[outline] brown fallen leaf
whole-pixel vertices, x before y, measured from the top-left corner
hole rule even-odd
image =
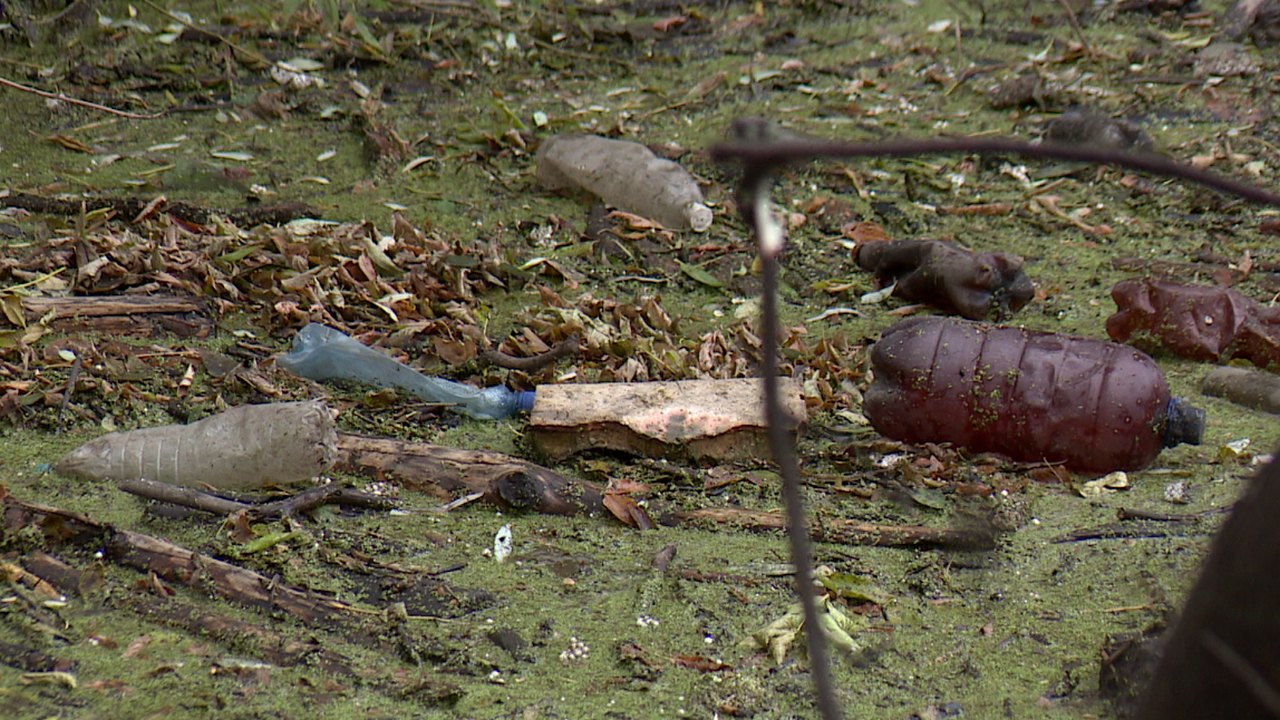
[[[655,525],[644,509],[633,499],[629,496],[610,492],[606,492],[603,498],[603,504],[615,517],[628,526],[642,530],[654,529]]]

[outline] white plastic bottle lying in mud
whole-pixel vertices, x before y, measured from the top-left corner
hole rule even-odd
[[[536,174],[539,184],[548,189],[579,188],[590,192],[616,208],[643,216],[671,229],[690,229],[702,233],[712,224],[713,214],[706,204],[696,181],[677,163],[657,157],[643,144],[591,135],[570,135],[552,136],[543,141],[538,149]]]
[[[307,401],[240,406],[187,425],[170,425],[110,433],[83,444],[62,458],[53,469],[62,474],[86,480],[121,480],[144,479],[184,486],[206,485],[222,489],[243,490],[305,481],[327,471],[335,463],[337,438],[332,416],[323,401]]]

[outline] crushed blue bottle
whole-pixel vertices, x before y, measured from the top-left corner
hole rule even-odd
[[[481,389],[442,378],[427,376],[375,349],[367,346],[338,330],[319,323],[310,323],[298,332],[289,351],[277,358],[277,364],[295,374],[315,381],[338,380],[354,381],[378,387],[392,387],[404,390],[428,402],[443,405],[455,412],[477,419],[498,420],[531,410],[535,397],[534,391],[514,391],[500,385]]]

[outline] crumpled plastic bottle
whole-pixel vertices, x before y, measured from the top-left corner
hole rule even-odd
[[[909,239],[863,243],[857,246],[855,258],[860,268],[873,272],[882,284],[894,284],[893,295],[906,300],[928,304],[945,312],[976,320],[986,319],[993,315],[999,319],[1018,311],[1034,297],[1034,287],[1022,268],[1024,263],[1021,257],[1005,253],[976,253],[942,241]]]
[[[427,376],[370,347],[364,345],[338,330],[318,323],[310,323],[297,333],[289,352],[277,357],[277,364],[295,374],[313,380],[350,380],[380,387],[395,387],[407,391],[428,402],[446,405],[449,409],[474,418],[493,420],[506,418],[532,408],[535,393],[530,391],[513,391],[503,386],[480,389],[445,379]]]
[[[1115,285],[1110,292],[1119,310],[1105,321],[1108,335],[1115,340],[1134,344],[1145,349],[1160,348],[1184,358],[1205,361],[1223,361],[1230,358],[1243,358],[1260,367],[1280,367],[1280,307],[1264,307],[1231,288],[1184,285],[1168,281],[1146,278],[1125,280]]]
[[[864,396],[863,413],[880,434],[906,442],[950,442],[977,452],[996,452],[1021,461],[1063,463],[1068,469],[1089,473],[1142,469],[1151,463],[1162,448],[1184,443],[1199,444],[1205,413],[1171,396],[1162,373],[1150,358],[1141,352],[1118,343],[996,326],[950,318],[924,317],[905,320],[886,329],[870,355],[875,378]]]
[[[691,229],[699,233],[710,228],[714,214],[705,204],[700,188],[691,176],[677,163],[657,157],[645,146],[635,142],[605,138],[599,135],[555,135],[543,140],[537,151],[536,175],[539,183],[548,189],[578,188],[594,194],[606,203],[622,210],[643,216],[671,229]]]

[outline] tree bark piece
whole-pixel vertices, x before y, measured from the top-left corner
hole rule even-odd
[[[106,335],[121,335],[150,337],[168,335],[185,338],[206,338],[214,327],[201,301],[196,298],[171,295],[116,295],[110,296],[47,297],[41,296],[23,297],[20,302],[27,323],[36,322],[52,313],[49,324],[52,329],[69,333],[94,332]]]
[[[485,501],[505,508],[561,515],[587,514],[596,515],[604,512],[602,489],[593,484],[569,479],[541,466],[496,452],[464,450],[436,445],[339,433],[338,456],[335,469],[394,480],[409,489],[430,492],[444,499],[463,492],[482,493]]]
[[[614,450],[647,457],[672,457],[699,460],[750,460],[770,457],[759,379],[729,379],[631,383],[555,384],[539,386],[529,422],[530,436],[539,451],[555,461],[587,449]],[[799,384],[792,379],[779,379],[787,432],[794,437],[807,416]]]

